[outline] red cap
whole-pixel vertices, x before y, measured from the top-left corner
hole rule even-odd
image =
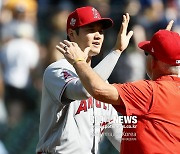
[[[152,41],[144,41],[139,43],[138,46],[140,48],[149,53],[157,59],[165,63],[176,66],[180,65],[180,36],[178,33],[166,30],[160,30],[154,34],[151,40]]]
[[[90,24],[96,22],[101,22],[103,26],[103,29],[106,29],[112,26],[113,25],[113,21],[109,18],[101,18],[101,16],[98,11],[94,8],[90,6],[88,6],[84,7],[78,8],[70,14],[67,20],[67,32],[69,28],[73,29]]]

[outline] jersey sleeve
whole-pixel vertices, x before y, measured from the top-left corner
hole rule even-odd
[[[122,101],[121,102],[119,105],[114,106],[118,112],[122,113],[124,115],[143,115],[147,113],[151,105],[152,100],[152,96],[153,90],[152,86],[148,80],[142,80],[140,81],[134,82],[122,84],[113,84],[118,91],[120,97]]]
[[[77,78],[77,75],[72,71],[68,69],[52,67],[48,67],[50,68],[47,68],[44,74],[43,80],[45,88],[46,88],[48,92],[51,96],[54,101],[57,101],[62,103],[65,104],[65,102],[62,102],[61,98],[64,91],[69,82],[73,81],[72,80]]]

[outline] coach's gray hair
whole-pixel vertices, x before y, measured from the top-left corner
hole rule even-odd
[[[172,74],[178,75],[179,78],[180,76],[180,66],[172,66],[170,68],[169,66],[169,70],[173,73]]]
[[[160,61],[159,62],[159,68],[162,72],[163,74],[170,75],[178,75],[176,76],[180,77],[180,66],[173,66]]]

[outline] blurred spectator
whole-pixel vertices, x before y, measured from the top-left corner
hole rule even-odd
[[[4,85],[2,73],[1,64],[0,67],[0,124],[6,124],[7,120],[7,114],[4,103]]]
[[[180,10],[180,0],[170,0],[168,1],[167,1],[165,13],[165,15],[167,19],[168,20],[169,20],[173,19],[175,22],[173,28],[173,30],[179,33],[180,35],[180,12],[179,14]]]
[[[4,4],[5,8],[6,8],[12,11],[15,18],[15,16],[16,16],[22,20],[29,22],[32,24],[35,22],[36,22],[37,8],[37,1],[35,0],[5,0]]]
[[[37,5],[35,1],[36,0],[6,0],[8,1],[4,1],[4,6],[1,13],[2,13],[0,23],[1,21],[2,31],[1,38],[1,42],[4,43],[16,37],[16,30],[20,24],[26,23],[31,24],[34,26],[35,26],[36,19]]]
[[[31,96],[33,93],[32,72],[34,68],[35,69],[38,63],[39,57],[39,49],[37,45],[32,39],[34,34],[34,30],[32,26],[29,24],[20,24],[16,29],[16,36],[17,38],[12,39],[2,46],[0,54],[0,62],[2,63],[5,88],[5,102],[7,109],[8,113],[9,123],[13,125],[17,123],[20,119],[24,111],[30,110],[35,108],[36,106],[36,101],[34,97],[35,96]]]
[[[3,143],[0,141],[0,154],[8,154],[8,152],[5,147]]]
[[[168,22],[166,17],[165,14],[165,5],[163,1],[164,0],[148,0],[147,3],[141,1],[141,8],[140,15],[139,13],[137,17],[136,15],[137,23],[139,24],[144,28],[146,33],[147,39],[150,39],[152,35],[160,29],[165,28]]]

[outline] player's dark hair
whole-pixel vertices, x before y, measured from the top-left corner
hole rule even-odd
[[[78,36],[79,34],[79,28],[76,28],[75,30],[77,34]]]
[[[77,35],[79,35],[79,28],[75,28],[77,29],[73,29],[75,30]],[[71,41],[68,35],[67,36],[67,40],[70,41]]]

